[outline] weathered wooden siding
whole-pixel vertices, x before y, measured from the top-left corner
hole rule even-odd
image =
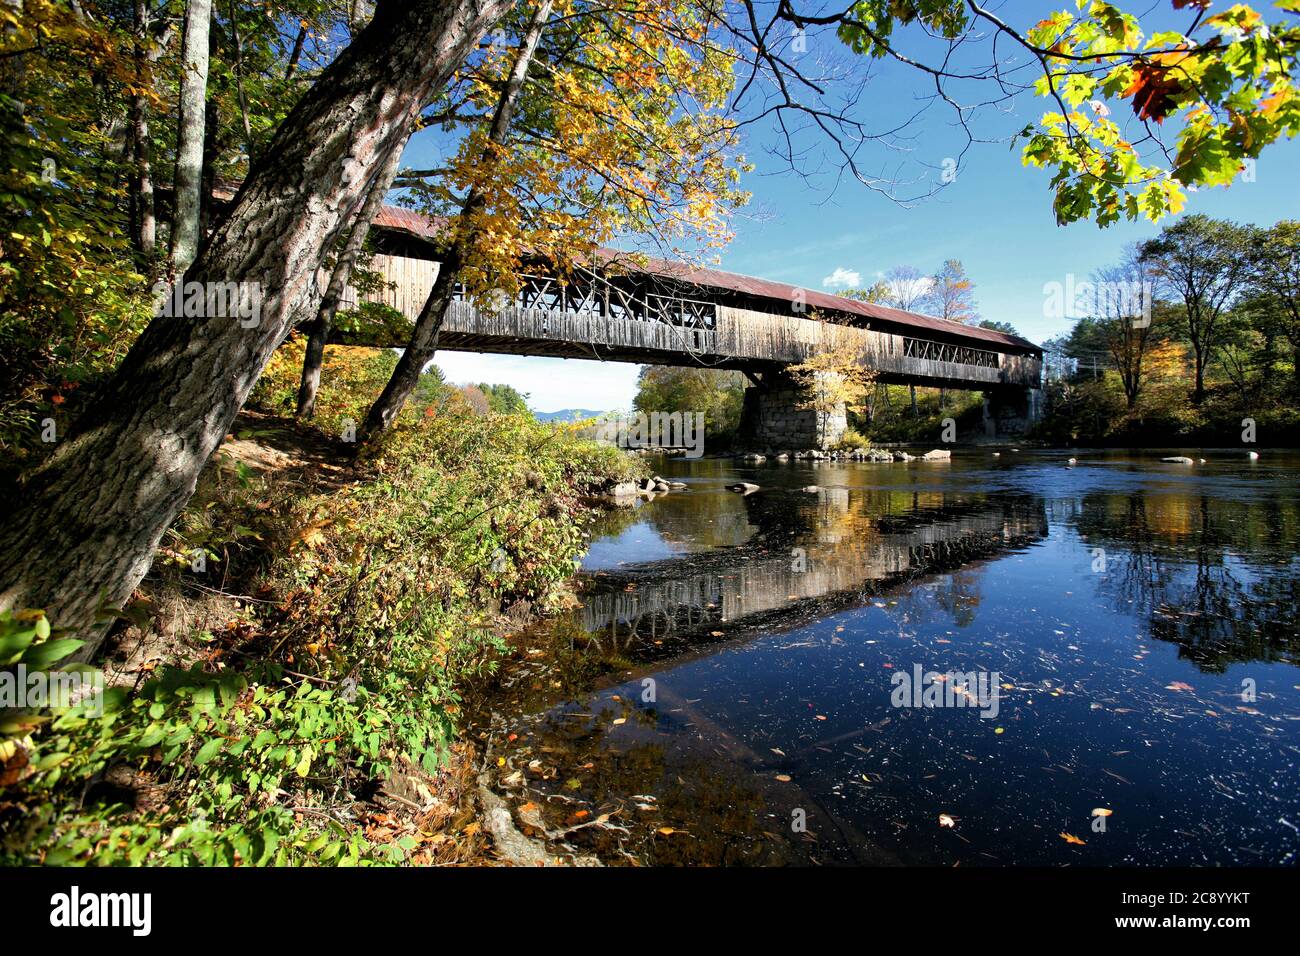
[[[369,268],[383,274],[388,285],[380,294],[366,296],[368,300],[381,302],[394,308],[413,320],[417,317],[432,287],[438,271],[439,264],[433,261],[407,257],[375,254]],[[346,288],[342,301],[342,308],[355,308],[357,297],[355,288],[350,285]]]
[[[613,360],[670,362],[679,355],[682,362],[796,364],[826,350],[847,346],[856,349],[871,368],[894,380],[967,384],[971,387],[1003,385],[1039,385],[1042,361],[1031,355],[998,353],[998,368],[906,356],[903,335],[830,323],[798,316],[777,315],[718,305],[714,329],[692,329],[655,321],[615,318],[601,312],[577,313],[510,307],[494,312],[455,302],[443,331],[443,342],[447,348],[520,353],[560,354],[555,347],[572,346],[571,354]],[[400,256],[376,255],[371,266],[385,275],[387,286],[368,299],[385,303],[415,320],[436,278],[438,263]],[[356,290],[349,287],[344,297],[344,308],[356,305]],[[925,339],[924,330],[918,328],[913,338]]]

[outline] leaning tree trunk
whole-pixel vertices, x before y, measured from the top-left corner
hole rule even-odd
[[[382,393],[369,410],[360,435],[363,444],[371,442],[389,429],[418,383],[424,368],[436,353],[438,338],[452,300],[458,275],[475,238],[464,224],[473,221],[473,215],[482,208],[484,200],[477,190],[471,189],[462,208],[461,227],[441,263],[433,286],[416,321],[411,338]],[[496,163],[496,150],[505,144],[513,112],[522,91],[533,56],[552,8],[552,0],[541,0],[533,16],[499,100],[488,136],[489,145],[482,154],[482,163],[486,166]]]
[[[209,66],[209,42],[211,18],[211,0],[189,0],[186,9],[182,54],[182,74],[180,90],[176,165],[174,181],[174,203],[170,243],[171,271],[175,276],[184,273],[195,258],[200,238],[200,218],[207,83]]]
[[[404,143],[391,152],[388,160],[377,176],[353,225],[347,241],[334,266],[328,287],[309,331],[296,409],[296,417],[309,419],[313,417],[319,386],[325,346],[332,328],[333,321],[373,220],[380,209],[399,167]]]
[[[285,120],[184,278],[193,289],[219,289],[231,282],[260,297],[255,323],[206,309],[197,317],[155,317],[73,432],[26,481],[23,511],[0,524],[0,609],[46,607],[53,623],[88,641],[77,656],[88,660],[103,637],[102,607],[122,607],[149,567],[160,538],[192,494],[200,472],[223,439],[266,362],[287,333],[294,316],[318,304],[314,273],[371,184],[373,171],[397,148],[426,102],[452,75],[488,28],[509,8],[508,0],[423,0],[381,4],[372,22],[320,77]]]

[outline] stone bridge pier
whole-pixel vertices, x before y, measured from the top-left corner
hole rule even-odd
[[[1022,436],[1042,420],[1042,389],[1029,387],[999,389],[985,392],[983,404],[983,421],[986,438]]]
[[[809,398],[811,389],[802,386],[784,370],[760,373],[754,377],[756,383],[745,390],[739,433],[742,443],[749,446],[785,450],[827,449],[839,443],[848,427],[845,406],[840,402],[827,413],[798,406]]]

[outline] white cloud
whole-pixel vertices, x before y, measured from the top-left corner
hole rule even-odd
[[[861,276],[859,272],[850,270],[843,267],[837,267],[830,275],[823,278],[822,285],[827,288],[855,288],[861,286]]]

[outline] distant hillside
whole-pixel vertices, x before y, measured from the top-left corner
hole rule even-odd
[[[604,412],[596,410],[580,409],[563,409],[556,411],[548,412],[534,411],[536,419],[543,422],[558,421],[571,421],[584,420],[602,415]]]

